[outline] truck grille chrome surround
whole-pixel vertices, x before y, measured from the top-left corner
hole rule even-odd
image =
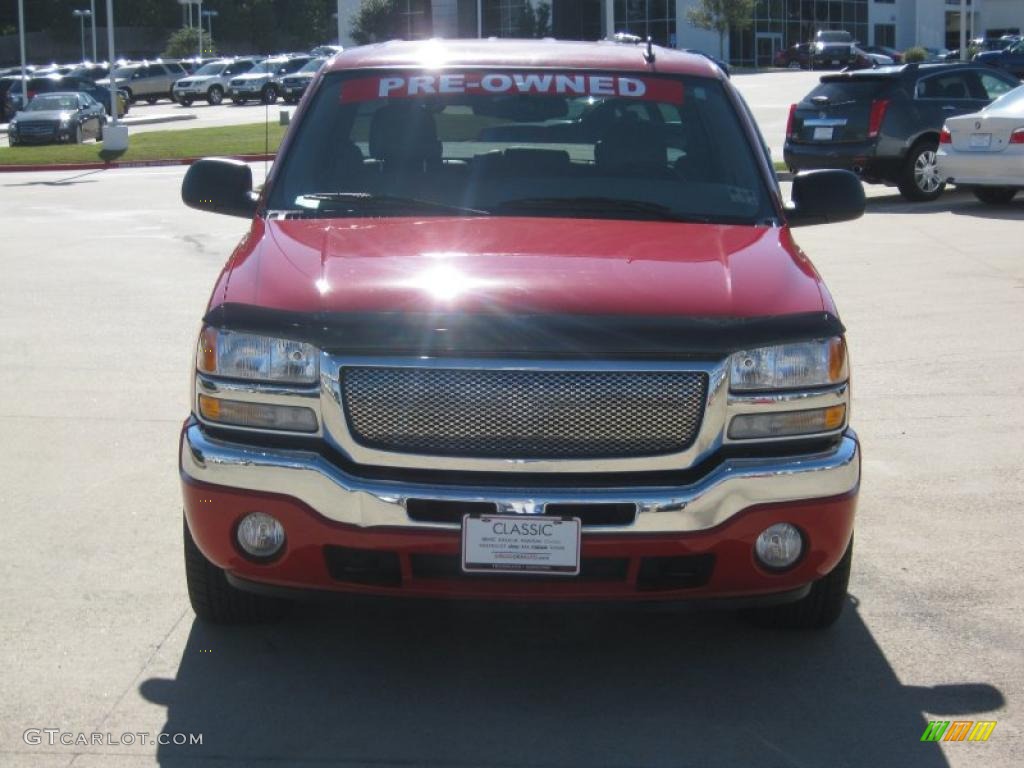
[[[680,371],[493,370],[458,368],[382,367],[343,367],[340,371],[341,396],[351,436],[362,445],[383,451],[456,457],[480,457],[514,459],[547,459],[626,458],[682,452],[694,443],[704,414],[709,376],[702,372]]]

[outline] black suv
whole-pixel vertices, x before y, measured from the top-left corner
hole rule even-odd
[[[785,164],[793,171],[823,168],[838,168],[856,171],[866,182],[896,184],[905,199],[919,201],[936,199],[944,187],[935,163],[940,131],[946,118],[976,112],[1006,91],[1020,84],[1015,78],[999,70],[981,65],[940,63],[887,67],[826,75],[804,99],[790,108],[784,151]]]

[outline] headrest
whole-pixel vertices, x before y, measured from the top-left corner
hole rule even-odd
[[[642,172],[653,169],[662,170],[667,168],[667,146],[662,128],[648,121],[632,120],[619,120],[612,124],[595,145],[595,162],[599,169],[616,173]]]
[[[438,141],[434,115],[423,106],[412,101],[398,101],[380,108],[373,115],[370,128],[369,149],[371,157],[389,163],[413,164],[440,159],[443,145]]]

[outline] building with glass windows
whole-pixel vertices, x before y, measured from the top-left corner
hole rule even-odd
[[[619,31],[652,38],[657,44],[679,48],[694,48],[718,55],[720,43],[717,33],[695,28],[687,20],[687,11],[699,4],[699,0],[399,0],[400,36],[406,39],[434,37],[554,37],[562,39],[597,40]],[[902,49],[915,45],[937,48],[958,48],[960,29],[960,0],[758,0],[750,27],[731,31],[721,43],[724,56],[736,65],[769,66],[778,50],[813,39],[819,29],[844,29],[864,44],[884,45]],[[967,0],[967,38],[1019,34],[1024,27],[1024,0]],[[359,6],[359,0],[342,0],[343,15],[353,15]]]

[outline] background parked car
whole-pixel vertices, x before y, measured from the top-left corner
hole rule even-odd
[[[784,150],[785,163],[793,170],[836,168],[852,170],[869,182],[895,184],[908,200],[930,200],[938,196],[945,186],[935,165],[941,127],[948,117],[975,112],[1018,84],[1015,79],[1004,72],[980,65],[964,64],[912,64],[828,75],[799,103],[791,107]]]
[[[892,57],[884,54],[868,52],[855,44],[852,48],[854,56],[854,62],[850,65],[859,68],[885,66],[890,66],[895,63]]]
[[[8,110],[7,94],[9,90],[15,82],[20,82],[20,76],[5,76],[0,78],[0,123],[6,123],[13,114],[13,112]]]
[[[345,50],[341,45],[326,44],[315,47],[310,52],[310,56],[328,58]]]
[[[819,30],[816,34],[812,48],[813,54],[813,64],[815,68],[837,68],[849,66],[854,60],[853,46],[854,42],[851,33],[841,30]]]
[[[327,58],[313,58],[296,72],[282,77],[277,81],[279,92],[284,101],[289,104],[296,104],[301,98],[306,89]]]
[[[143,99],[152,104],[163,98],[173,99],[171,91],[174,82],[187,74],[181,65],[173,62],[142,62],[115,68],[113,76],[118,88],[127,92],[130,101],[134,102]],[[100,85],[109,85],[110,77],[99,81]]]
[[[808,43],[800,43],[778,52],[775,57],[774,62],[774,66],[782,68],[797,69],[809,69],[811,65],[812,44]]]
[[[859,46],[864,52],[885,55],[892,59],[894,64],[900,64],[903,60],[903,53],[891,47],[878,45],[865,46],[861,46]]]
[[[190,106],[195,100],[204,99],[211,105],[221,104],[231,78],[250,71],[257,62],[252,58],[239,58],[237,59],[222,59],[206,63],[192,74],[175,82],[172,89],[173,99],[183,106]]]
[[[103,105],[107,114],[111,114],[110,92],[108,87],[89,80],[71,76],[50,75],[50,76],[29,78],[26,82],[28,89],[28,99],[22,99],[20,78],[13,78],[4,91],[4,113],[9,116],[21,109],[25,101],[30,101],[36,94],[59,92],[79,92],[86,93]],[[119,95],[119,117],[128,113],[128,98],[122,91]]]
[[[279,93],[278,84],[275,80],[299,70],[314,57],[307,55],[268,58],[257,64],[247,72],[229,81],[227,94],[235,104],[242,104],[249,100],[257,99],[266,105],[276,103]]]
[[[979,52],[973,57],[972,61],[1005,70],[1019,78],[1024,78],[1024,41],[1018,41],[1001,50]]]
[[[8,125],[8,135],[10,146],[16,146],[31,143],[79,143],[88,138],[100,139],[106,119],[104,108],[87,94],[75,92],[42,93],[31,100],[25,110],[18,112]]]
[[[970,188],[977,198],[989,204],[1008,204],[1018,192],[1024,189],[1024,84],[1004,94],[980,112],[948,119],[940,136],[937,161],[940,177],[947,182]]]
[[[108,77],[110,70],[108,65],[102,64],[85,63],[72,69],[67,76],[91,80],[95,82]]]

